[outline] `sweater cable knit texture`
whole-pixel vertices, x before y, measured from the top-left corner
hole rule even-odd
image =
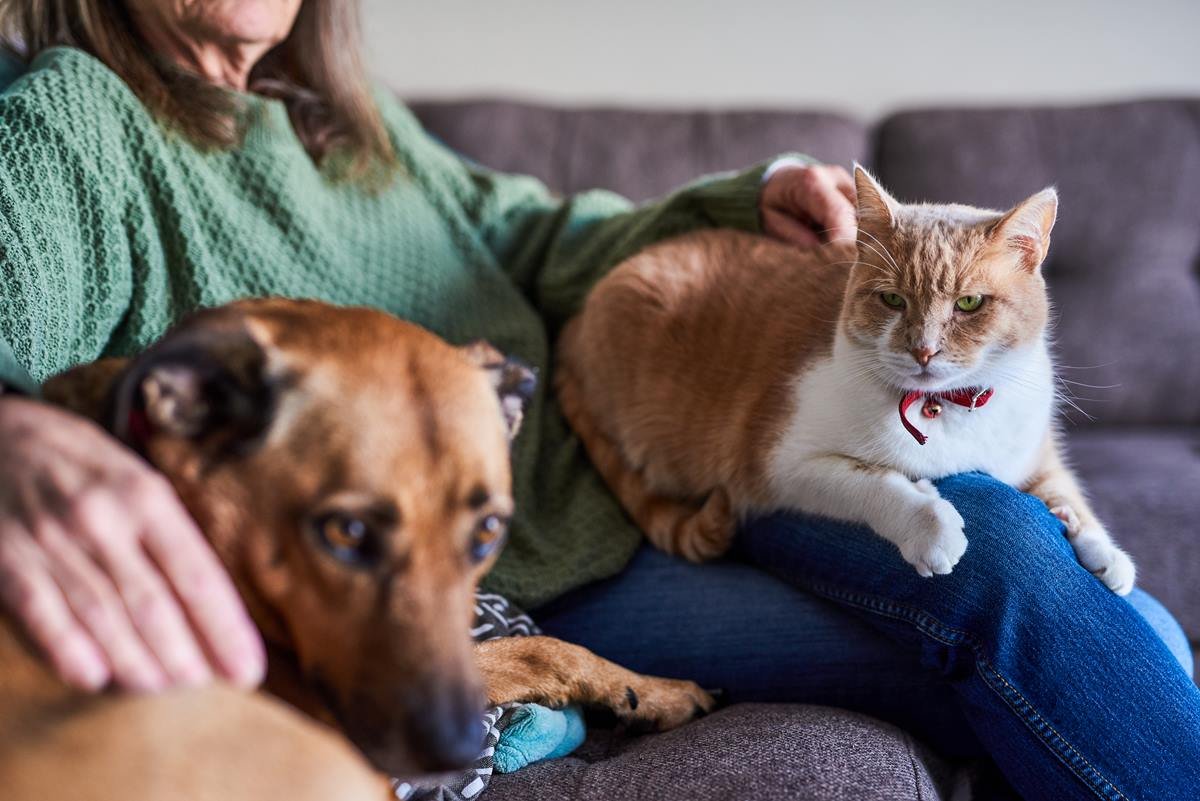
[[[279,101],[245,95],[247,133],[242,147],[228,152],[204,152],[159,126],[125,84],[100,62],[79,50],[57,48],[42,53],[29,68],[0,69],[0,382],[33,390],[34,383],[77,363],[140,351],[189,311],[246,296],[278,295],[374,306],[418,323],[459,344],[481,338],[549,373],[552,334],[579,306],[589,287],[616,262],[656,239],[704,226],[757,227],[757,192],[764,167],[702,180],[660,201],[637,209],[611,192],[595,191],[558,199],[533,179],[490,172],[466,162],[425,134],[409,112],[384,91],[376,95],[403,169],[383,191],[371,192],[329,178],[308,159]],[[568,430],[543,382],[514,450],[517,516],[510,543],[485,584],[530,608],[573,587],[620,571],[640,539],[587,461],[581,446]]]

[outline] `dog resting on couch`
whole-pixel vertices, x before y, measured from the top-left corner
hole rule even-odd
[[[165,474],[224,562],[270,648],[268,690],[290,703],[221,686],[149,696],[86,695],[58,681],[11,621],[0,620],[0,771],[5,799],[222,799],[382,799],[391,793],[386,777],[461,767],[477,756],[482,740],[480,716],[485,706],[515,701],[607,707],[623,721],[658,730],[674,727],[711,708],[713,700],[693,683],[637,675],[570,644],[544,637],[505,638],[474,645],[468,636],[476,584],[500,552],[512,506],[508,449],[535,384],[532,372],[483,343],[456,348],[424,330],[378,311],[268,298],[199,312],[134,360],[106,360],[70,371],[46,383],[44,397],[94,419]]]

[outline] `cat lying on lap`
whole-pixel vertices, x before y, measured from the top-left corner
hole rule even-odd
[[[1057,193],[1046,188],[1005,213],[958,205],[900,204],[861,168],[855,168],[859,230],[856,244],[835,243],[816,253],[729,229],[702,231],[660,243],[627,260],[598,284],[560,339],[556,385],[564,412],[610,487],[656,547],[700,561],[728,549],[738,517],[789,508],[868,526],[890,542],[922,576],[949,573],[968,548],[961,517],[930,480],[965,471],[982,471],[1042,499],[1062,522],[1080,563],[1120,595],[1131,591],[1136,570],[1093,513],[1070,469],[1062,461],[1054,424],[1054,373],[1045,335],[1050,306],[1040,269],[1057,212]]]

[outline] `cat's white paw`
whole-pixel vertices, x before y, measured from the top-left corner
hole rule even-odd
[[[963,530],[965,521],[950,502],[937,496],[934,488],[934,495],[921,500],[899,529],[889,538],[898,546],[904,559],[915,568],[922,577],[949,574],[964,554],[968,544]]]
[[[1081,523],[1072,506],[1066,504],[1050,508],[1050,512],[1062,522],[1066,528],[1067,535],[1070,537],[1078,536],[1082,529]]]
[[[1103,529],[1087,529],[1069,539],[1080,564],[1092,573],[1116,594],[1124,596],[1130,593],[1133,588],[1136,577],[1136,569],[1130,557],[1122,550],[1114,544]]]
[[[1066,504],[1050,508],[1051,513],[1065,525],[1067,539],[1071,544],[1080,564],[1092,573],[1114,592],[1119,595],[1127,595],[1133,588],[1136,577],[1136,569],[1130,557],[1116,545],[1103,527],[1096,525],[1086,528],[1072,506]]]
[[[923,494],[936,498],[940,498],[940,495],[936,487],[930,479],[921,479],[913,482],[914,487]]]

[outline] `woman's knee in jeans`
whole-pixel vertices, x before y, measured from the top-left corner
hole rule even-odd
[[[1194,677],[1194,662],[1189,641],[1185,632],[1168,610],[1155,598],[1138,587],[1127,598],[1128,602],[1134,607],[1164,643],[1190,677]]]
[[[1070,546],[1065,538],[1062,524],[1052,515],[1041,501],[991,477],[974,473],[948,477],[938,483],[939,492],[954,505],[964,519],[968,544],[966,552],[951,575],[960,574],[963,583],[973,583],[990,595],[1022,589],[1036,590],[1066,571],[1077,569]]]
[[[965,519],[969,548],[952,575],[960,577],[954,592],[977,600],[980,608],[996,614],[1001,606],[1024,605],[1024,617],[1041,616],[1055,626],[1056,603],[1081,604],[1080,594],[1049,591],[1076,582],[1109,592],[1096,578],[1079,566],[1059,520],[1049,513],[1043,502],[985,475],[965,474],[938,481],[939,492],[956,506]],[[1128,599],[1190,675],[1193,669],[1192,656],[1186,635],[1170,613],[1150,595],[1136,590]]]

